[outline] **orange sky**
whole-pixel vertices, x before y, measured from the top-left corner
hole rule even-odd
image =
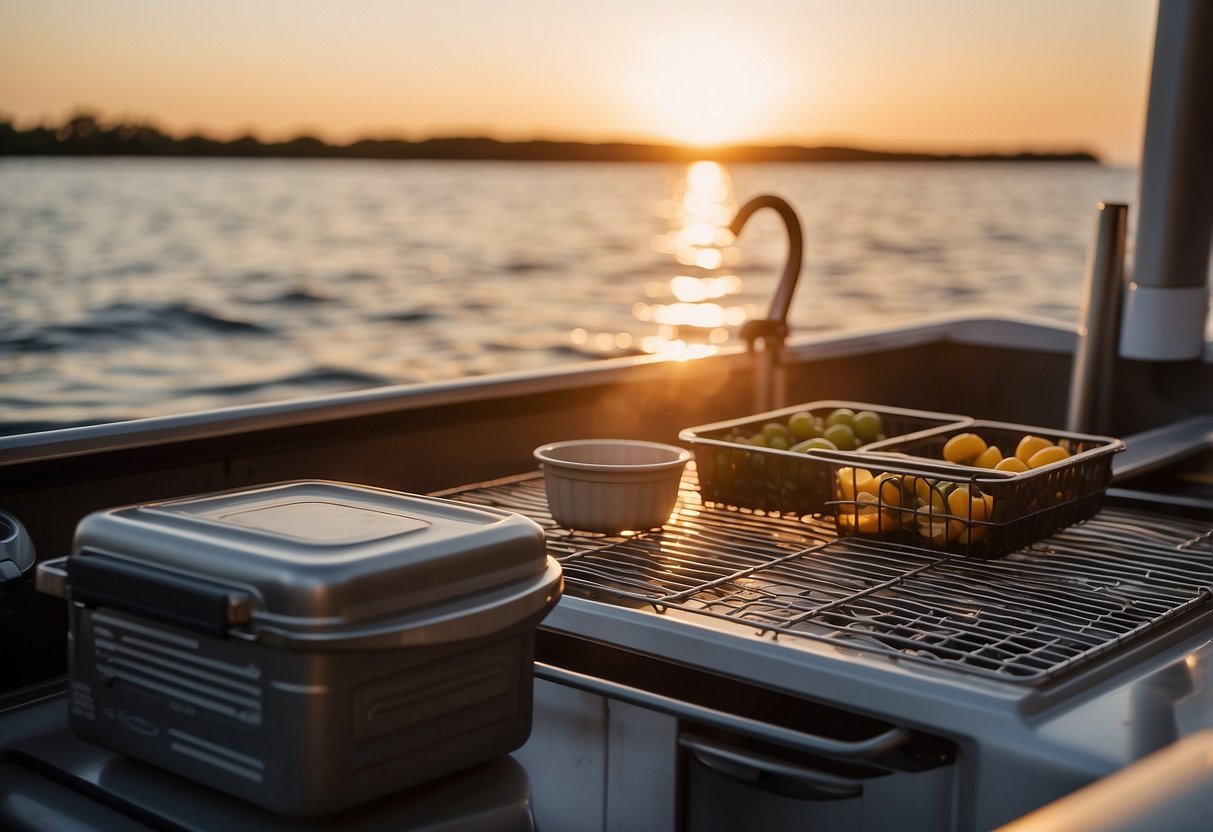
[[[722,2],[499,0],[216,0],[189,4],[151,0],[0,0],[0,112],[23,124],[59,120],[80,106],[105,116],[148,119],[173,132],[198,129],[221,138],[252,131],[266,138],[284,138],[305,131],[339,142],[362,136],[492,135],[504,139],[544,138],[813,144],[844,143],[887,149],[989,151],[1091,149],[1109,162],[1135,164],[1140,153],[1156,0],[757,0]]]

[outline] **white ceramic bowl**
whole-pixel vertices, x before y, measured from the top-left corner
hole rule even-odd
[[[534,454],[543,469],[549,507],[556,522],[565,527],[585,531],[613,532],[648,529],[664,524],[674,509],[682,472],[692,455],[688,450],[674,446],[638,440],[606,439],[588,439],[550,443],[535,449]]]

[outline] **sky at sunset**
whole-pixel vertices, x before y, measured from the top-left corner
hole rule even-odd
[[[198,4],[165,0],[0,0],[0,114],[21,126],[58,121],[80,107],[110,119],[147,120],[173,133],[196,130],[224,139],[251,132],[267,140],[307,133],[337,142],[361,137],[487,135],[498,138],[859,145],[879,149],[941,151],[1091,150],[1110,163],[1135,164],[1140,154],[1156,0],[699,0],[695,2],[544,0],[210,0]]]

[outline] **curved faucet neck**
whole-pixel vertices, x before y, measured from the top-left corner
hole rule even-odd
[[[801,268],[803,252],[803,240],[799,220],[790,205],[784,199],[771,195],[764,195],[753,198],[742,206],[728,227],[736,237],[750,217],[760,209],[769,207],[778,213],[786,226],[789,243],[788,256],[767,319],[747,321],[741,330],[741,336],[746,340],[751,354],[757,358],[754,392],[756,412],[782,407],[786,391],[786,381],[781,364],[782,348],[788,333],[787,317]]]
[[[729,225],[729,229],[736,237],[753,214],[763,208],[770,208],[776,211],[784,222],[787,231],[789,245],[788,254],[780,280],[768,314],[768,320],[786,326],[787,317],[801,269],[803,254],[803,238],[799,220],[794,210],[784,199],[773,195],[760,195],[742,205]]]

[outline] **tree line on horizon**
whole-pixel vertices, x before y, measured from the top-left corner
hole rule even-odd
[[[117,156],[422,160],[691,162],[707,156],[718,162],[895,161],[1040,161],[1099,162],[1094,154],[1084,151],[1048,153],[979,154],[895,152],[846,147],[820,147],[740,145],[702,148],[677,145],[615,142],[598,143],[551,140],[503,141],[486,137],[443,137],[414,141],[402,139],[360,139],[347,144],[332,144],[307,134],[279,142],[264,142],[250,135],[230,140],[220,140],[197,134],[176,138],[147,123],[104,123],[91,113],[79,113],[66,118],[62,124],[18,129],[11,120],[0,117],[0,156]]]

